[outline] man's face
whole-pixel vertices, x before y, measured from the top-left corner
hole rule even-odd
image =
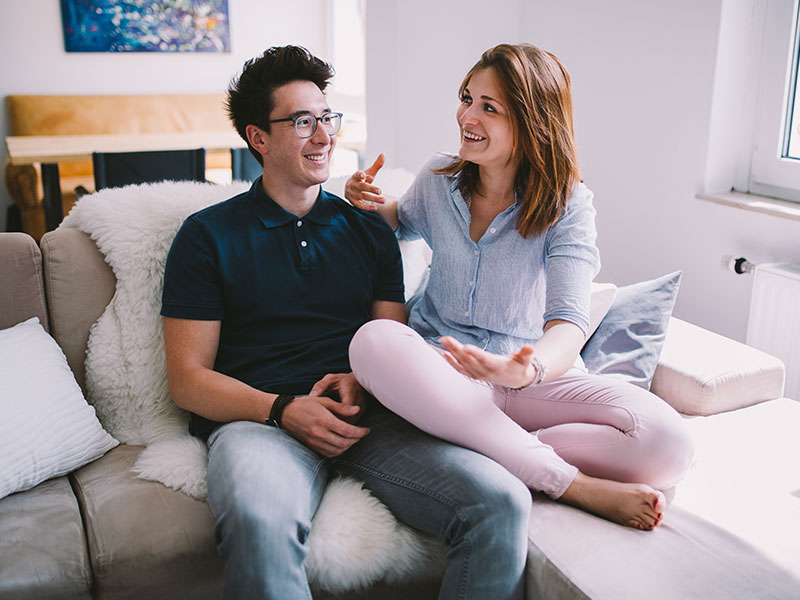
[[[301,138],[296,135],[294,125],[291,121],[270,124],[270,133],[266,135],[268,143],[267,153],[263,155],[265,167],[269,169],[272,177],[282,177],[289,186],[307,188],[320,184],[328,179],[330,157],[336,142],[336,136],[327,134],[319,123],[315,132],[310,138]],[[274,92],[275,107],[268,119],[280,119],[300,115],[319,116],[330,111],[326,98],[318,87],[310,81],[294,81],[279,87]]]

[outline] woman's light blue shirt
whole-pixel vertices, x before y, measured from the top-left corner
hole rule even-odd
[[[498,354],[507,354],[539,339],[546,321],[557,319],[573,322],[585,332],[588,327],[590,284],[601,268],[596,244],[595,214],[591,191],[581,183],[574,190],[565,213],[541,235],[523,238],[515,227],[520,206],[519,201],[496,216],[477,244],[469,237],[470,215],[467,204],[459,191],[457,177],[434,174],[432,170],[448,165],[454,158],[437,155],[426,164],[398,204],[399,228],[397,234],[402,239],[424,238],[433,251],[429,276],[423,295],[412,305],[408,324],[431,343],[438,345],[438,338],[447,335]]]

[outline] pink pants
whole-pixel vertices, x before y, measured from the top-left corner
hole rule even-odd
[[[569,486],[579,471],[590,476],[624,482],[645,483],[657,489],[668,490],[682,478],[692,459],[693,444],[678,413],[662,400],[647,391],[614,378],[587,374],[578,369],[572,369],[557,379],[519,391],[471,379],[460,374],[445,361],[440,350],[428,344],[412,329],[395,321],[376,320],[367,323],[355,334],[349,349],[351,366],[358,381],[386,407],[428,433],[479,452],[497,461],[533,489],[558,499]]]

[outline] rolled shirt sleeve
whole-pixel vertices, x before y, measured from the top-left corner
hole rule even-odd
[[[600,270],[599,254],[596,244],[595,210],[592,203],[593,195],[584,184],[579,183],[569,201],[568,209],[547,232],[545,242],[546,297],[543,321],[564,320],[574,323],[586,332],[589,325],[589,302],[591,282]]]

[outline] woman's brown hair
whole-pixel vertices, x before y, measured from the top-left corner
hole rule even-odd
[[[513,134],[512,159],[519,162],[514,186],[520,196],[522,206],[518,218],[516,228],[523,237],[541,234],[554,223],[566,209],[570,193],[579,180],[579,169],[574,137],[571,84],[569,74],[557,57],[530,44],[509,45],[501,44],[484,52],[480,59],[465,76],[458,94],[463,94],[472,76],[479,70],[490,68],[507,104]],[[478,186],[478,165],[458,158],[454,163],[436,171],[441,174],[456,175],[461,173],[460,190],[465,197],[471,196]]]

